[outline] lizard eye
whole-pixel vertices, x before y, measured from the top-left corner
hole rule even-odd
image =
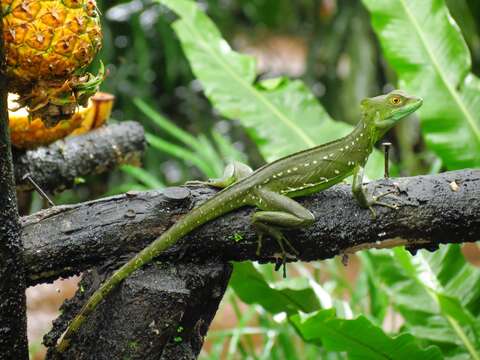
[[[393,105],[399,105],[401,102],[401,98],[397,96],[395,96],[390,99],[390,103]]]

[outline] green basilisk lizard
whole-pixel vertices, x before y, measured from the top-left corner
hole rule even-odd
[[[375,143],[392,127],[401,119],[417,110],[424,103],[421,98],[409,95],[397,89],[388,94],[365,99],[361,103],[362,119],[350,134],[337,140],[293,154],[268,164],[255,171],[243,164],[235,163],[227,167],[223,178],[205,182],[210,185],[224,189],[208,200],[192,210],[108,278],[90,298],[70,324],[56,348],[59,353],[67,349],[72,338],[86,318],[113,288],[137,269],[148,263],[184,236],[205,223],[243,206],[255,206],[258,210],[253,214],[252,222],[259,232],[259,246],[263,235],[269,235],[277,241],[285,258],[285,244],[295,253],[296,251],[282,233],[281,229],[304,227],[312,224],[315,220],[314,214],[291,198],[312,194],[328,188],[353,174],[352,192],[362,208],[369,208],[375,216],[374,205],[396,208],[395,206],[378,200],[392,191],[375,196],[366,192],[363,183],[364,167]]]

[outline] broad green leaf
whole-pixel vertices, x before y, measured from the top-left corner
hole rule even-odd
[[[302,82],[289,80],[284,78],[255,82],[256,74],[254,58],[234,52],[213,23],[198,7],[195,2],[187,0],[156,0],[175,12],[179,17],[173,26],[195,75],[200,81],[208,98],[219,112],[224,116],[231,119],[238,119],[258,145],[262,154],[268,162],[298,151],[341,137],[351,130],[351,125],[333,121]],[[367,173],[371,178],[381,176],[381,156],[376,152],[367,166]]]
[[[424,98],[424,104],[419,111],[423,132],[427,145],[436,152],[449,169],[455,169],[480,166],[480,79],[471,73],[471,60],[469,51],[458,27],[451,17],[443,0],[362,0],[371,13],[373,26],[380,40],[385,56],[390,64],[396,71],[399,78],[399,85],[408,92]]]
[[[274,315],[283,312],[290,314],[300,311],[309,312],[320,309],[320,304],[314,292],[308,285],[308,283],[300,278],[295,278],[291,287],[273,288],[270,284],[266,282],[262,274],[258,272],[250,262],[234,263],[234,271],[229,283],[242,301],[248,304],[259,304],[267,311]]]
[[[426,252],[422,252],[423,256],[428,262],[435,273],[439,282],[444,289],[446,294],[458,298],[461,302],[475,317],[480,318],[480,270],[469,264],[465,259],[462,253],[460,245],[449,245],[447,246],[441,246],[440,249],[432,253]]]
[[[367,264],[366,268],[373,280],[380,284],[380,288],[389,295],[391,304],[403,317],[405,321],[405,328],[418,337],[436,344],[454,345],[461,349],[473,359],[480,359],[478,331],[480,324],[477,301],[480,295],[479,278],[479,271],[467,263],[460,251],[458,246],[444,246],[433,254],[421,250],[416,256],[411,256],[406,250],[398,248],[391,251],[372,251],[360,255],[363,261]],[[465,284],[465,289],[459,286],[459,280]]]
[[[305,341],[312,342],[323,345],[327,349],[332,351],[347,352],[349,359],[368,360],[382,359],[395,360],[416,359],[428,360],[444,359],[438,348],[434,347],[429,347],[425,349],[421,349],[413,336],[406,334],[395,337],[390,337],[379,327],[374,325],[368,320],[365,317],[361,316],[353,320],[348,320],[337,318],[333,309],[321,310],[312,314],[299,314],[291,316],[290,319]]]

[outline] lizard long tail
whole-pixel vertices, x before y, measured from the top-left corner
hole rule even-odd
[[[203,204],[193,210],[178,221],[159,237],[117,270],[107,281],[102,284],[88,300],[77,315],[72,321],[68,327],[56,348],[57,352],[62,353],[69,347],[71,339],[75,334],[86,319],[93,311],[100,302],[123,280],[139,268],[148,263],[166,249],[175,244],[178,240],[203,224],[237,208],[241,206],[235,200],[243,196],[238,192],[230,188],[224,190]]]

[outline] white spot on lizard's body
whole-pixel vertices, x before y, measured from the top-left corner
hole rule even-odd
[[[335,174],[339,174],[340,173],[339,170],[334,170]]]
[[[307,167],[311,164],[309,163],[305,163],[304,166]]]
[[[326,156],[324,156],[323,159],[326,160],[329,158]]]
[[[298,169],[299,168],[295,167],[294,166],[293,171],[297,171]]]
[[[316,159],[315,161],[314,159],[313,164],[317,164],[318,163]]]

